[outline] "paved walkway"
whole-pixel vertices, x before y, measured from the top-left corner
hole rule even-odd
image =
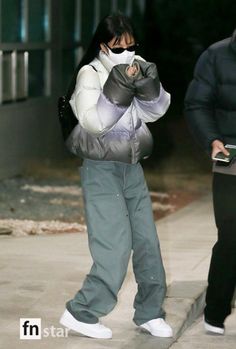
[[[215,230],[212,212],[211,195],[206,196],[158,222],[158,232],[161,243],[162,253],[167,275],[168,287],[168,293],[165,303],[168,322],[174,327],[175,339],[159,339],[141,331],[133,324],[132,319],[133,312],[132,305],[136,289],[131,266],[129,268],[126,279],[119,296],[119,301],[113,312],[103,319],[104,323],[113,329],[113,340],[95,340],[70,333],[68,337],[61,337],[65,334],[61,329],[58,320],[64,309],[64,302],[72,297],[80,287],[85,275],[89,270],[91,262],[87,244],[87,237],[85,233],[72,233],[52,235],[19,237],[5,236],[0,236],[0,349],[6,349],[24,348],[38,349],[44,344],[46,349],[79,349],[114,349],[122,348],[137,349],[192,348],[235,348],[236,336],[236,319],[235,312],[229,319],[229,332],[223,338],[208,336],[203,332],[201,323],[196,323],[182,335],[183,331],[192,323],[201,312],[204,304],[204,294],[211,249],[215,239]],[[41,340],[19,340],[19,318],[42,318],[43,335]],[[51,336],[45,337],[47,328]]]

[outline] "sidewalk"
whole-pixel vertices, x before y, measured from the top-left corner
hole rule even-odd
[[[204,294],[211,250],[216,235],[212,211],[211,195],[206,196],[171,215],[160,220],[157,227],[167,276],[168,292],[165,304],[167,315],[167,321],[174,327],[175,339],[159,339],[140,331],[132,321],[133,310],[132,305],[136,287],[130,264],[126,279],[120,293],[118,303],[113,312],[103,319],[104,323],[113,329],[113,340],[95,340],[70,333],[68,338],[48,336],[38,340],[19,340],[19,318],[42,318],[42,328],[61,327],[58,320],[64,309],[65,301],[72,297],[80,287],[86,273],[90,270],[91,262],[87,244],[87,235],[83,233],[72,233],[52,235],[18,237],[8,236],[0,236],[1,279],[0,284],[0,330],[0,349],[28,348],[39,349],[44,343],[47,349],[62,348],[104,349],[109,348],[150,349],[155,348],[162,349],[171,347],[175,349],[186,348],[214,348],[205,344],[208,337],[200,328],[190,333],[188,329],[175,345],[171,345],[194,320],[202,310],[204,302]],[[235,325],[230,332],[230,336],[224,336],[224,348],[233,348],[236,338]],[[192,335],[196,338],[196,347],[192,342]],[[181,344],[182,337],[185,342]],[[218,340],[222,344],[222,339]]]

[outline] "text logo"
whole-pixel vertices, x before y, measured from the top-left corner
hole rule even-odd
[[[42,328],[41,323],[41,318],[20,318],[20,339],[25,340],[38,340],[42,338],[43,337],[68,337],[68,333],[69,329],[67,328],[58,328],[53,326],[47,327]]]
[[[20,339],[38,340],[41,339],[41,318],[20,318]]]

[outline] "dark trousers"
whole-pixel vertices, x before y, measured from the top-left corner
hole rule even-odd
[[[208,285],[206,297],[205,318],[214,322],[221,324],[223,324],[225,319],[231,312],[231,304],[236,284],[236,176],[217,173],[214,173],[213,180],[213,199],[215,219],[218,232],[218,239],[213,248],[208,278]]]

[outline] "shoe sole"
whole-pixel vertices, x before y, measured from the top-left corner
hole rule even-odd
[[[72,330],[76,332],[84,335],[88,337],[100,339],[108,339],[112,338],[112,334],[109,333],[105,334],[92,333],[92,331],[91,330],[87,328],[87,325],[75,319],[70,312],[66,309],[61,317],[59,321],[60,323],[61,324],[66,327],[70,330]]]
[[[158,337],[166,338],[170,338],[173,337],[173,332],[165,333],[157,331],[153,332],[151,332],[149,328],[144,325],[142,325],[138,326],[142,329],[146,330],[147,331],[152,335]]]
[[[222,328],[216,327],[209,324],[205,322],[204,321],[204,326],[206,331],[212,333],[220,335],[223,335],[224,333],[224,329]]]

